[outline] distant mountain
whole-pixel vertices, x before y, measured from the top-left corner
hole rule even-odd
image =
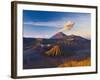
[[[66,37],[67,37],[67,35],[61,32],[56,33],[55,35],[50,38],[52,39],[62,39]]]

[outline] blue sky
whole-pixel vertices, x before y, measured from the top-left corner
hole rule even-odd
[[[55,34],[62,28],[63,28],[64,24],[69,21],[71,21],[75,23],[74,27],[71,30],[67,31],[62,32],[65,33],[67,35],[76,35],[84,37],[90,39],[91,37],[91,14],[89,13],[83,13],[67,12],[59,12],[43,11],[39,11],[27,10],[23,10],[23,29],[24,33],[23,36],[25,37],[40,38],[49,38],[53,36]]]

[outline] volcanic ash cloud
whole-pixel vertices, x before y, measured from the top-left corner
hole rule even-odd
[[[74,24],[74,22],[70,21],[69,21],[63,25],[65,26],[58,31],[59,32],[63,32],[64,31],[71,30],[73,28]]]

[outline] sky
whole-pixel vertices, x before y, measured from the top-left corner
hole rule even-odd
[[[91,38],[91,14],[89,13],[84,13],[68,12],[59,12],[45,11],[41,11],[27,10],[23,10],[23,28],[24,34],[23,32],[23,37],[34,38],[49,38],[56,34],[58,31],[64,27],[64,23],[65,24],[69,21],[71,21],[75,23],[72,29],[70,30],[66,30],[62,32],[65,33],[67,35],[76,35],[89,39]]]

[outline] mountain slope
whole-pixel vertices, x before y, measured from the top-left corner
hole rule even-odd
[[[57,33],[53,36],[52,35],[51,39],[62,39],[68,36],[64,34],[65,33],[59,32]]]

